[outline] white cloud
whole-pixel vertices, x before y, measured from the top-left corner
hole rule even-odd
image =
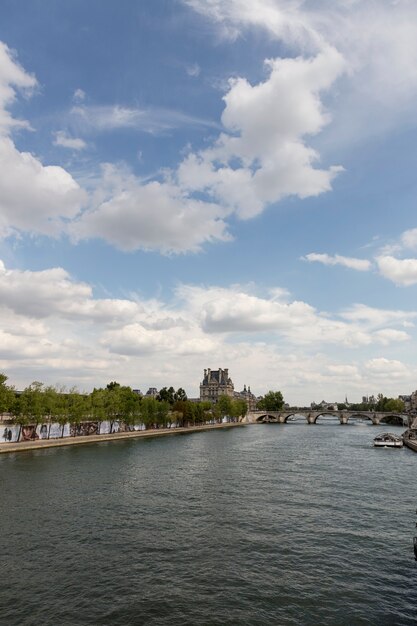
[[[402,233],[401,238],[401,243],[404,248],[411,249],[417,249],[417,228],[413,228],[406,231]]]
[[[278,2],[274,0],[209,0],[184,0],[184,3],[191,7],[196,11],[212,19],[220,25],[222,34],[233,39],[239,36],[242,30],[248,27],[259,27],[265,29],[275,38],[280,39],[299,48],[309,46],[316,47],[322,43],[322,38],[317,31],[310,25],[306,14],[301,11],[302,2],[291,0],[282,0]]]
[[[315,167],[319,160],[319,154],[306,144],[307,137],[319,133],[330,120],[320,99],[320,93],[329,88],[344,69],[343,59],[334,48],[326,48],[314,58],[275,59],[267,61],[270,74],[266,81],[253,86],[244,78],[233,79],[224,98],[225,106],[221,119],[228,133],[222,133],[212,147],[197,153],[191,152],[178,168],[178,181],[188,191],[204,191],[217,201],[233,209],[241,218],[249,218],[260,213],[266,205],[276,202],[289,195],[295,195],[301,198],[318,195],[330,189],[332,179],[342,168],[335,165],[326,170]]]
[[[372,329],[393,324],[400,324],[404,327],[413,328],[413,323],[409,321],[417,317],[417,313],[414,311],[379,309],[361,304],[356,304],[341,313],[341,317],[350,321],[364,323],[370,328]]]
[[[69,173],[59,166],[44,166],[38,159],[28,152],[21,152],[17,150],[10,138],[0,138],[0,236],[5,236],[14,231],[26,231],[51,235],[58,235],[62,230],[63,225],[62,218],[73,218],[79,211],[85,198],[85,194]]]
[[[54,145],[74,150],[81,150],[86,149],[87,145],[85,141],[79,138],[69,137],[65,131],[57,131],[55,134]]]
[[[340,255],[336,255],[332,256],[325,253],[324,254],[314,253],[310,253],[301,258],[310,262],[317,262],[321,263],[325,265],[341,265],[348,268],[353,269],[360,271],[369,271],[371,268],[371,262],[368,260],[342,256]]]
[[[200,287],[184,285],[177,289],[177,295],[185,301],[204,331],[211,334],[246,335],[253,335],[261,333],[280,337],[291,345],[310,345],[335,344],[351,348],[402,341],[408,339],[409,335],[402,330],[392,329],[393,325],[400,323],[412,314],[402,314],[386,311],[381,313],[378,324],[375,315],[369,320],[370,315],[355,315],[347,323],[324,312],[320,312],[307,303],[296,301],[288,302],[262,298],[239,286],[228,289],[215,287]],[[346,312],[343,317],[348,318]]]
[[[417,283],[417,258],[398,258],[392,255],[403,253],[405,249],[417,249],[417,229],[412,229],[404,231],[397,241],[384,246],[380,248],[379,252],[373,261],[337,255],[330,255],[326,253],[309,253],[300,259],[310,262],[317,262],[329,266],[340,265],[360,271],[370,271],[375,264],[380,275],[396,284],[398,286],[410,286]]]
[[[29,92],[36,87],[36,79],[21,68],[6,45],[0,42],[0,238],[16,232],[25,231],[50,235],[59,234],[62,229],[63,219],[73,218],[80,209],[85,198],[85,194],[69,173],[59,166],[44,166],[38,158],[27,152],[19,152],[8,134],[16,127],[30,127],[27,122],[13,119],[6,108],[12,104],[16,96],[15,88]]]
[[[250,28],[264,29],[272,38],[282,41],[292,52],[314,54],[328,44],[335,47],[343,56],[349,69],[345,82],[339,89],[339,97],[335,102],[337,130],[333,135],[337,142],[357,140],[375,133],[408,123],[414,115],[414,104],[417,91],[417,5],[414,1],[382,2],[375,0],[355,1],[313,0],[202,0],[182,0],[188,5],[217,24],[221,34],[236,38]]]
[[[86,95],[85,91],[80,88],[77,88],[74,92],[73,97],[73,101],[77,103],[83,102],[85,99]]]
[[[374,337],[383,345],[388,345],[394,342],[402,342],[407,341],[411,339],[410,335],[404,331],[399,330],[390,328],[379,330],[374,333]]]
[[[143,183],[134,176],[109,165],[103,168],[102,188],[105,199],[97,203],[96,207],[83,214],[79,221],[72,224],[70,231],[75,239],[100,237],[124,251],[140,249],[158,250],[166,254],[200,250],[203,243],[215,241],[229,241],[230,237],[224,220],[225,214],[224,210],[213,203],[204,202],[190,198],[174,185],[167,182],[162,183],[155,181]]]
[[[146,108],[132,108],[119,105],[98,105],[94,106],[78,105],[71,109],[71,124],[84,133],[93,131],[106,132],[125,128],[156,135],[163,134],[174,129],[184,127],[195,127],[220,128],[215,122],[177,111],[158,107]]]
[[[395,283],[396,285],[403,286],[410,286],[417,283],[417,259],[413,258],[405,259],[398,259],[388,255],[386,256],[380,256],[376,258],[376,261],[381,275]]]
[[[29,95],[37,84],[36,79],[25,71],[16,61],[12,52],[5,43],[0,42],[0,134],[8,133],[12,129],[18,127],[29,128],[30,126],[25,120],[17,120],[11,116],[7,109],[14,101],[16,97],[16,92],[15,88],[20,90]]]
[[[76,280],[60,267],[39,271],[9,269],[0,264],[0,371],[5,371],[12,383],[23,387],[35,378],[50,384],[60,382],[89,389],[115,379],[135,387],[174,385],[185,386],[191,396],[197,395],[203,367],[229,367],[237,389],[248,383],[257,395],[279,385],[289,401],[301,403],[324,397],[343,398],[346,393],[359,397],[370,390],[398,393],[412,384],[412,374],[417,375],[416,368],[404,365],[390,354],[391,345],[397,350],[407,335],[400,328],[404,318],[401,311],[367,310],[362,304],[352,308],[356,313],[349,321],[318,311],[304,302],[292,301],[285,290],[269,289],[267,298],[255,293],[255,287],[235,286],[227,289],[213,286],[180,285],[169,300],[146,300],[135,297],[121,299],[96,297],[90,285]],[[356,349],[354,362],[346,355],[345,348]],[[337,349],[337,357],[325,352],[328,348]],[[361,350],[364,345],[367,355],[364,361]],[[393,378],[392,371],[402,374]],[[378,350],[372,359],[372,349]]]
[[[373,374],[385,376],[388,375],[396,377],[404,375],[407,371],[407,367],[401,362],[397,360],[392,360],[382,357],[371,359],[365,363],[366,369],[370,370]]]

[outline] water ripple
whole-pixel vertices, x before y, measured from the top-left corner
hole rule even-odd
[[[0,624],[5,626],[164,625],[177,626],[244,625],[313,626],[407,625],[416,624],[417,571],[412,552],[417,492],[415,479],[417,456],[409,451],[375,450],[369,445],[379,429],[323,425],[317,428],[296,424],[287,426],[269,425],[165,439],[126,441],[106,445],[46,450],[0,458],[2,567]]]

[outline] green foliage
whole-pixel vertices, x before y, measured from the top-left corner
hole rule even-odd
[[[187,396],[186,393],[183,388],[180,387],[175,393],[174,398],[177,402],[177,400],[181,401],[185,401],[187,400]]]
[[[232,407],[233,401],[231,397],[229,396],[224,395],[220,395],[218,399],[217,406],[220,416],[221,417],[230,416],[232,412]]]
[[[369,411],[384,412],[403,413],[405,409],[404,403],[401,399],[389,398],[380,393],[377,397],[377,402],[360,403],[354,404],[349,405],[349,411]]]
[[[248,409],[246,401],[242,399],[238,399],[233,401],[232,405],[232,409],[231,413],[232,417],[236,419],[241,417],[245,417],[247,413]]]
[[[390,399],[386,399],[386,401],[384,407],[384,411],[388,411],[396,413],[403,413],[405,409],[405,407],[404,403],[401,399],[397,399],[391,398]]]
[[[6,382],[8,379],[8,377],[0,372],[0,414],[11,412],[13,408],[15,397],[14,388],[7,385]]]
[[[19,417],[18,421],[22,424],[36,424],[41,420],[48,411],[45,401],[45,397],[43,383],[34,380],[28,387],[26,387],[20,396],[19,401]]]
[[[141,414],[141,419],[147,428],[156,425],[157,420],[158,408],[158,402],[155,398],[149,397],[142,398],[140,416]]]
[[[280,411],[284,405],[284,401],[282,393],[279,391],[269,391],[257,404],[259,410],[274,411]]]
[[[161,402],[168,402],[171,407],[174,404],[175,400],[174,395],[175,397],[175,391],[173,387],[172,386],[168,388],[167,387],[163,387],[159,392],[156,399]]]
[[[186,393],[183,388],[179,388],[176,392],[172,386],[168,387],[170,388],[164,387],[158,392],[156,399],[159,401],[168,402],[171,407],[178,401],[186,401],[187,397]]]

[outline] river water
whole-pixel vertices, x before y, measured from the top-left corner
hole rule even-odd
[[[140,625],[303,625],[326,626],[373,624],[385,626],[417,624],[417,568],[412,549],[417,503],[417,454],[407,450],[373,449],[371,440],[379,432],[404,429],[324,423],[313,426],[295,423],[286,425],[263,425],[142,440],[130,440],[4,455],[0,456],[1,517],[0,624],[5,626]]]

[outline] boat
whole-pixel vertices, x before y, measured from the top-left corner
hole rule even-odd
[[[403,447],[403,441],[402,437],[400,437],[392,433],[382,433],[374,438],[374,447],[386,447],[399,448]]]
[[[403,434],[403,440],[405,445],[409,448],[416,452],[417,452],[417,430],[413,428],[411,428],[406,430]]]
[[[417,562],[417,537],[414,537],[413,539],[413,543],[415,559]]]

